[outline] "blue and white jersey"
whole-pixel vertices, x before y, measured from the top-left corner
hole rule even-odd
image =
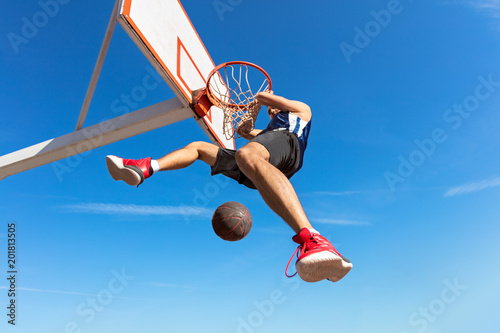
[[[274,130],[285,130],[297,134],[300,150],[300,163],[295,171],[298,171],[302,166],[304,153],[306,149],[307,145],[307,141],[310,130],[311,125],[311,121],[306,122],[297,116],[290,112],[281,111],[275,116],[271,120],[267,127],[260,133],[263,133]]]

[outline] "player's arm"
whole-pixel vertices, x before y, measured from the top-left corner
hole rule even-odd
[[[262,130],[258,129],[253,129],[248,133],[243,132],[245,131],[238,131],[238,134],[242,137],[250,141],[251,140],[255,138]]]
[[[302,102],[288,99],[281,96],[275,95],[271,92],[259,92],[256,96],[258,103],[269,107],[278,109],[283,111],[287,111],[297,115],[300,118],[305,121],[309,121],[311,118],[311,111],[310,107],[306,104]]]

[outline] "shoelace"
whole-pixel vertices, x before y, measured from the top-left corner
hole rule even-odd
[[[300,244],[292,255],[286,267],[285,271],[285,275],[289,278],[295,277],[294,276],[298,273],[296,272],[292,275],[288,275],[288,269],[290,264],[294,257],[296,253],[297,255],[297,259],[299,255],[299,250],[301,249],[303,245],[301,244]]]
[[[297,260],[298,258],[300,253],[302,252],[302,253],[306,251],[307,249],[307,245],[306,247],[307,242],[303,242],[305,243],[300,244],[292,255],[286,267],[285,271],[285,275],[290,278],[295,276],[298,273],[296,272],[292,275],[288,275],[288,269],[290,264],[293,259],[294,256],[297,255]],[[314,242],[319,243],[312,237],[311,236],[309,240]],[[299,251],[299,250],[303,250],[300,252]]]

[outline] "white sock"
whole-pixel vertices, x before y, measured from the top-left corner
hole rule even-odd
[[[160,166],[157,160],[151,160],[151,166],[153,170],[154,174],[155,173],[160,170]]]
[[[318,234],[319,236],[320,233],[316,230],[313,228],[308,228],[308,229],[311,233]]]

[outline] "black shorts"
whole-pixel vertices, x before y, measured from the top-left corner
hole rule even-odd
[[[268,151],[270,155],[269,162],[283,173],[287,178],[291,178],[296,171],[300,163],[300,150],[297,135],[288,131],[274,130],[276,131],[269,131],[259,135],[249,142],[257,142],[263,145]],[[235,160],[235,150],[219,148],[216,161],[211,170],[211,175],[222,174],[237,181],[241,184],[253,189],[257,189],[254,185],[239,168]]]

